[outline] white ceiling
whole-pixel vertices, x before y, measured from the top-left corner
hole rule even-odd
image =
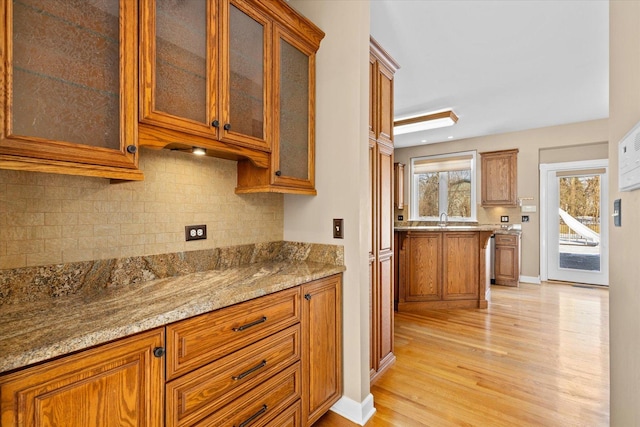
[[[458,123],[451,127],[395,136],[395,147],[405,147],[604,118],[608,117],[608,75],[609,3],[601,0],[540,0],[536,1],[516,0],[448,0],[371,0],[371,34],[401,66],[395,76],[395,118],[451,108],[459,117]]]

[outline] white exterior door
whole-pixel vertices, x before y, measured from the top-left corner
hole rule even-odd
[[[608,285],[608,202],[607,160],[599,160],[541,165],[541,280],[555,280],[600,285]]]

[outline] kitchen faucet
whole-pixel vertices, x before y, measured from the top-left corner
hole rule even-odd
[[[442,227],[446,227],[448,222],[448,215],[446,212],[442,212],[440,215],[440,219],[439,226]],[[443,218],[443,214],[444,216],[444,221]]]

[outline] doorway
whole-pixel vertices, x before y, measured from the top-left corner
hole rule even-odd
[[[565,281],[608,286],[608,193],[607,160],[594,160],[540,165],[541,213],[541,279]]]

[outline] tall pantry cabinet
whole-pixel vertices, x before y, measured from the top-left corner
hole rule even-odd
[[[370,43],[370,83],[369,150],[369,185],[371,202],[369,248],[370,288],[370,377],[373,382],[389,366],[396,360],[393,351],[393,278],[394,258],[393,245],[393,175],[394,171],[393,150],[393,76],[399,66],[372,37]]]

